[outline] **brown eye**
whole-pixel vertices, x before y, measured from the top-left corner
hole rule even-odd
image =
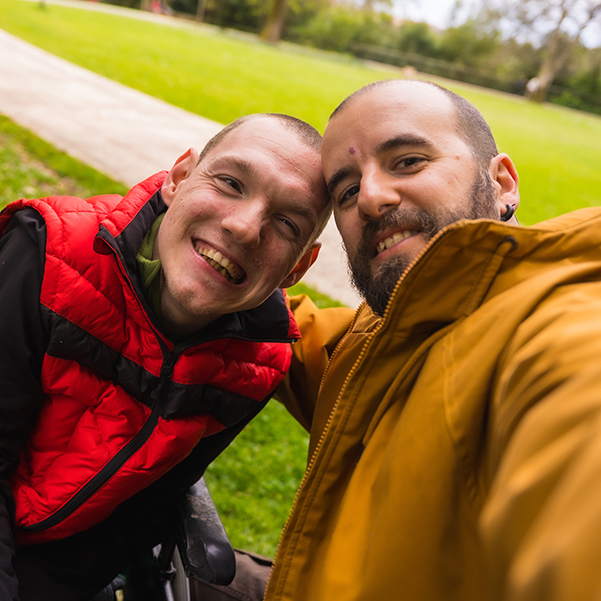
[[[221,180],[236,191],[241,193],[241,186],[239,182],[235,179],[230,177],[222,177]]]
[[[350,200],[359,193],[360,187],[359,185],[352,185],[341,194],[338,201],[338,206],[342,206]]]
[[[405,157],[397,162],[394,168],[402,170],[410,170],[419,166],[426,160],[422,157],[416,156],[409,157]]]
[[[291,233],[295,236],[299,236],[299,230],[296,224],[291,220],[283,216],[277,217],[279,221],[289,233]]]

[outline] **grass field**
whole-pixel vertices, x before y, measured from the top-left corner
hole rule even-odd
[[[109,191],[123,194],[127,188],[56,149],[27,130],[16,125],[8,119],[0,115],[0,209],[9,202],[24,197],[41,197],[49,195],[71,195],[86,197]]]
[[[183,108],[223,123],[250,112],[263,111],[285,112],[301,117],[323,130],[328,114],[346,95],[367,82],[394,76],[389,69],[377,69],[351,59],[287,45],[279,49],[258,42],[250,36],[231,35],[208,28],[167,26],[112,15],[15,0],[0,1],[0,27],[66,59]],[[511,154],[520,172],[523,203],[519,213],[522,223],[532,223],[579,207],[601,204],[601,118],[556,107],[531,105],[518,98],[447,82],[448,86],[474,102],[491,124],[501,150]],[[207,478],[235,545],[271,555],[304,469],[307,436],[277,403],[272,402],[211,468]],[[86,196],[103,191],[123,191],[121,187],[63,155],[6,120],[0,120],[0,175],[4,190],[0,201],[25,196],[40,196],[50,193],[74,193]],[[321,297],[320,302],[327,305],[330,300]]]
[[[376,69],[349,58],[288,45],[277,48],[259,42],[251,36],[229,35],[211,28],[180,26],[172,19],[173,26],[47,4],[43,9],[35,2],[4,0],[0,3],[0,27],[64,58],[173,104],[223,123],[250,112],[263,111],[286,112],[307,120],[322,131],[332,109],[350,92],[371,81],[391,77],[395,74],[387,69]],[[490,123],[501,150],[511,155],[521,175],[522,204],[519,213],[522,223],[529,224],[581,207],[601,204],[601,117],[552,106],[536,106],[518,98],[447,81],[448,86],[475,103]]]

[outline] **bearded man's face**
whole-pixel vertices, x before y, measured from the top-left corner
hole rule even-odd
[[[373,269],[369,250],[374,247],[374,241],[381,232],[388,230],[420,231],[427,244],[436,234],[447,226],[462,219],[499,218],[496,212],[496,193],[486,172],[480,170],[477,182],[472,187],[470,206],[464,211],[454,211],[442,210],[431,212],[420,209],[404,209],[400,208],[393,212],[386,213],[380,220],[367,223],[364,227],[356,252],[350,255],[347,250],[348,266],[353,285],[376,314],[383,315],[390,297],[400,277],[415,259],[412,255],[397,254]]]
[[[418,81],[404,84],[370,89],[353,98],[333,115],[324,133],[322,148],[322,160],[324,175],[333,206],[334,216],[346,249],[355,285],[375,312],[381,314],[399,277],[420,254],[434,235],[444,227],[460,219],[488,218],[499,219],[504,207],[498,192],[499,186],[490,179],[488,168],[478,163],[470,146],[459,130],[454,106],[445,93]]]

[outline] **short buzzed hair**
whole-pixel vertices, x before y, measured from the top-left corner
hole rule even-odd
[[[277,120],[290,130],[297,135],[298,139],[315,152],[320,157],[321,153],[322,137],[318,130],[306,122],[293,116],[279,113],[257,113],[244,116],[237,119],[225,127],[209,140],[199,155],[197,165],[201,163],[208,153],[217,146],[233,131],[245,123],[256,119],[265,118],[272,118]],[[327,193],[324,197],[326,200],[324,208],[317,217],[316,224],[313,234],[308,242],[307,247],[317,240],[319,236],[323,231],[332,213],[332,204]]]
[[[487,169],[492,158],[498,155],[498,149],[489,125],[475,106],[461,96],[433,82],[422,80],[411,80],[412,82],[431,86],[443,92],[452,102],[457,120],[457,132],[470,149],[477,162],[482,169]],[[377,81],[367,85],[353,93],[340,103],[330,116],[330,120],[341,111],[354,99],[375,88],[404,83],[408,80],[394,79]]]
[[[226,126],[208,141],[199,156],[199,164],[210,150],[217,146],[227,135],[245,123],[256,119],[265,118],[274,118],[283,124],[289,129],[296,133],[299,139],[319,154],[321,150],[322,135],[313,126],[295,117],[289,115],[278,113],[257,113],[241,117]]]

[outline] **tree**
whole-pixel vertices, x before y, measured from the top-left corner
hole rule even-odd
[[[543,44],[543,59],[536,77],[537,84],[530,96],[531,101],[542,102],[546,100],[551,85],[570,57],[574,47],[579,43],[584,32],[596,22],[600,23],[601,13],[601,0],[520,0],[506,5],[501,13],[505,20],[518,26],[517,36],[533,39]]]
[[[420,55],[433,57],[437,55],[437,43],[436,38],[429,25],[422,22],[405,21],[401,26],[398,33],[398,47],[401,51]]]
[[[280,40],[282,33],[287,5],[287,0],[272,0],[268,15],[267,21],[260,34],[261,38],[271,43],[276,43]]]
[[[445,30],[441,35],[438,50],[441,58],[450,62],[472,67],[478,67],[485,60],[497,51],[500,45],[500,33],[490,24],[474,18],[470,18],[462,24]]]

